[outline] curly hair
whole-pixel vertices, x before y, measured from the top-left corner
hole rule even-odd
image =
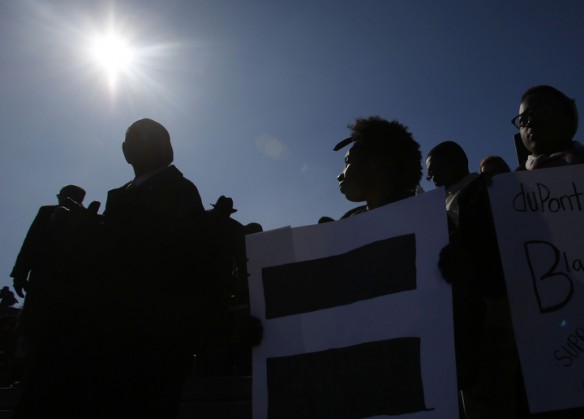
[[[395,180],[405,191],[414,193],[420,181],[422,173],[420,146],[414,139],[406,126],[395,120],[390,122],[378,116],[372,116],[368,118],[357,118],[354,124],[349,124],[348,127],[351,131],[351,137],[359,146],[380,154],[389,161],[399,175]]]

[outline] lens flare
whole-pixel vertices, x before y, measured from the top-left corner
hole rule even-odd
[[[131,63],[133,54],[132,50],[124,39],[118,37],[114,34],[109,34],[106,36],[100,37],[94,41],[93,48],[93,55],[96,61],[104,67],[109,72],[113,72],[115,73],[126,70]]]
[[[105,71],[111,88],[115,87],[117,81],[120,76],[129,73],[135,60],[136,53],[127,40],[114,32],[110,32],[104,35],[96,35],[91,45],[91,55],[94,61]]]

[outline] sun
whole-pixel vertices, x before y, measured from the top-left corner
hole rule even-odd
[[[127,42],[114,34],[110,34],[98,38],[94,41],[93,50],[93,55],[95,60],[100,64],[109,72],[119,72],[127,69],[132,60],[132,51]]]
[[[174,41],[163,42],[154,39],[142,29],[131,25],[125,19],[114,19],[113,11],[108,21],[98,23],[90,21],[83,21],[80,26],[76,28],[77,37],[72,37],[71,41],[77,55],[79,67],[87,79],[93,81],[94,88],[101,90],[105,87],[112,101],[119,97],[130,98],[135,97],[136,93],[165,95],[165,85],[161,81],[166,77],[167,63],[171,62],[175,49],[182,47],[182,43]]]
[[[100,35],[96,35],[91,45],[91,56],[95,63],[102,68],[105,72],[111,87],[114,87],[119,77],[130,72],[136,55],[134,49],[124,37],[114,32],[110,32]]]

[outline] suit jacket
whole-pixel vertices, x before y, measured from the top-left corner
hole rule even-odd
[[[46,338],[57,332],[57,324],[61,323],[64,317],[60,317],[67,298],[65,294],[67,286],[63,273],[63,259],[61,254],[62,246],[56,225],[53,224],[51,219],[58,205],[42,206],[29,229],[11,274],[13,278],[28,278],[27,292],[19,323],[20,333],[27,336],[33,336],[39,338]]]
[[[204,216],[204,210],[199,193],[195,185],[183,176],[174,166],[170,166],[138,186],[132,186],[131,182],[119,188],[109,191],[104,214],[105,221],[111,240],[110,245],[115,252],[113,256],[116,272],[124,274],[128,280],[135,278],[142,282],[176,268],[176,262],[184,263],[186,247],[192,247],[196,241],[192,234],[199,228]]]
[[[58,205],[41,206],[29,229],[17,258],[10,276],[14,278],[19,277],[27,277],[30,271],[41,269],[47,265],[47,256],[46,252],[49,245],[49,219]]]
[[[187,339],[198,331],[189,332],[206,323],[211,316],[215,298],[221,298],[213,288],[216,284],[206,278],[205,255],[206,232],[205,213],[198,190],[176,167],[170,166],[136,187],[131,182],[119,188],[109,191],[104,216],[107,233],[110,291],[109,298],[122,321],[117,322],[122,334],[135,334],[168,341]]]

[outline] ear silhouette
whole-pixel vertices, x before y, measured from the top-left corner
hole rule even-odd
[[[171,146],[170,146],[166,148],[165,148],[162,153],[164,157],[163,158],[165,164],[168,165],[172,163],[173,159],[173,150]]]
[[[130,165],[134,164],[135,157],[133,152],[126,142],[123,142],[122,145],[123,153],[126,160]]]

